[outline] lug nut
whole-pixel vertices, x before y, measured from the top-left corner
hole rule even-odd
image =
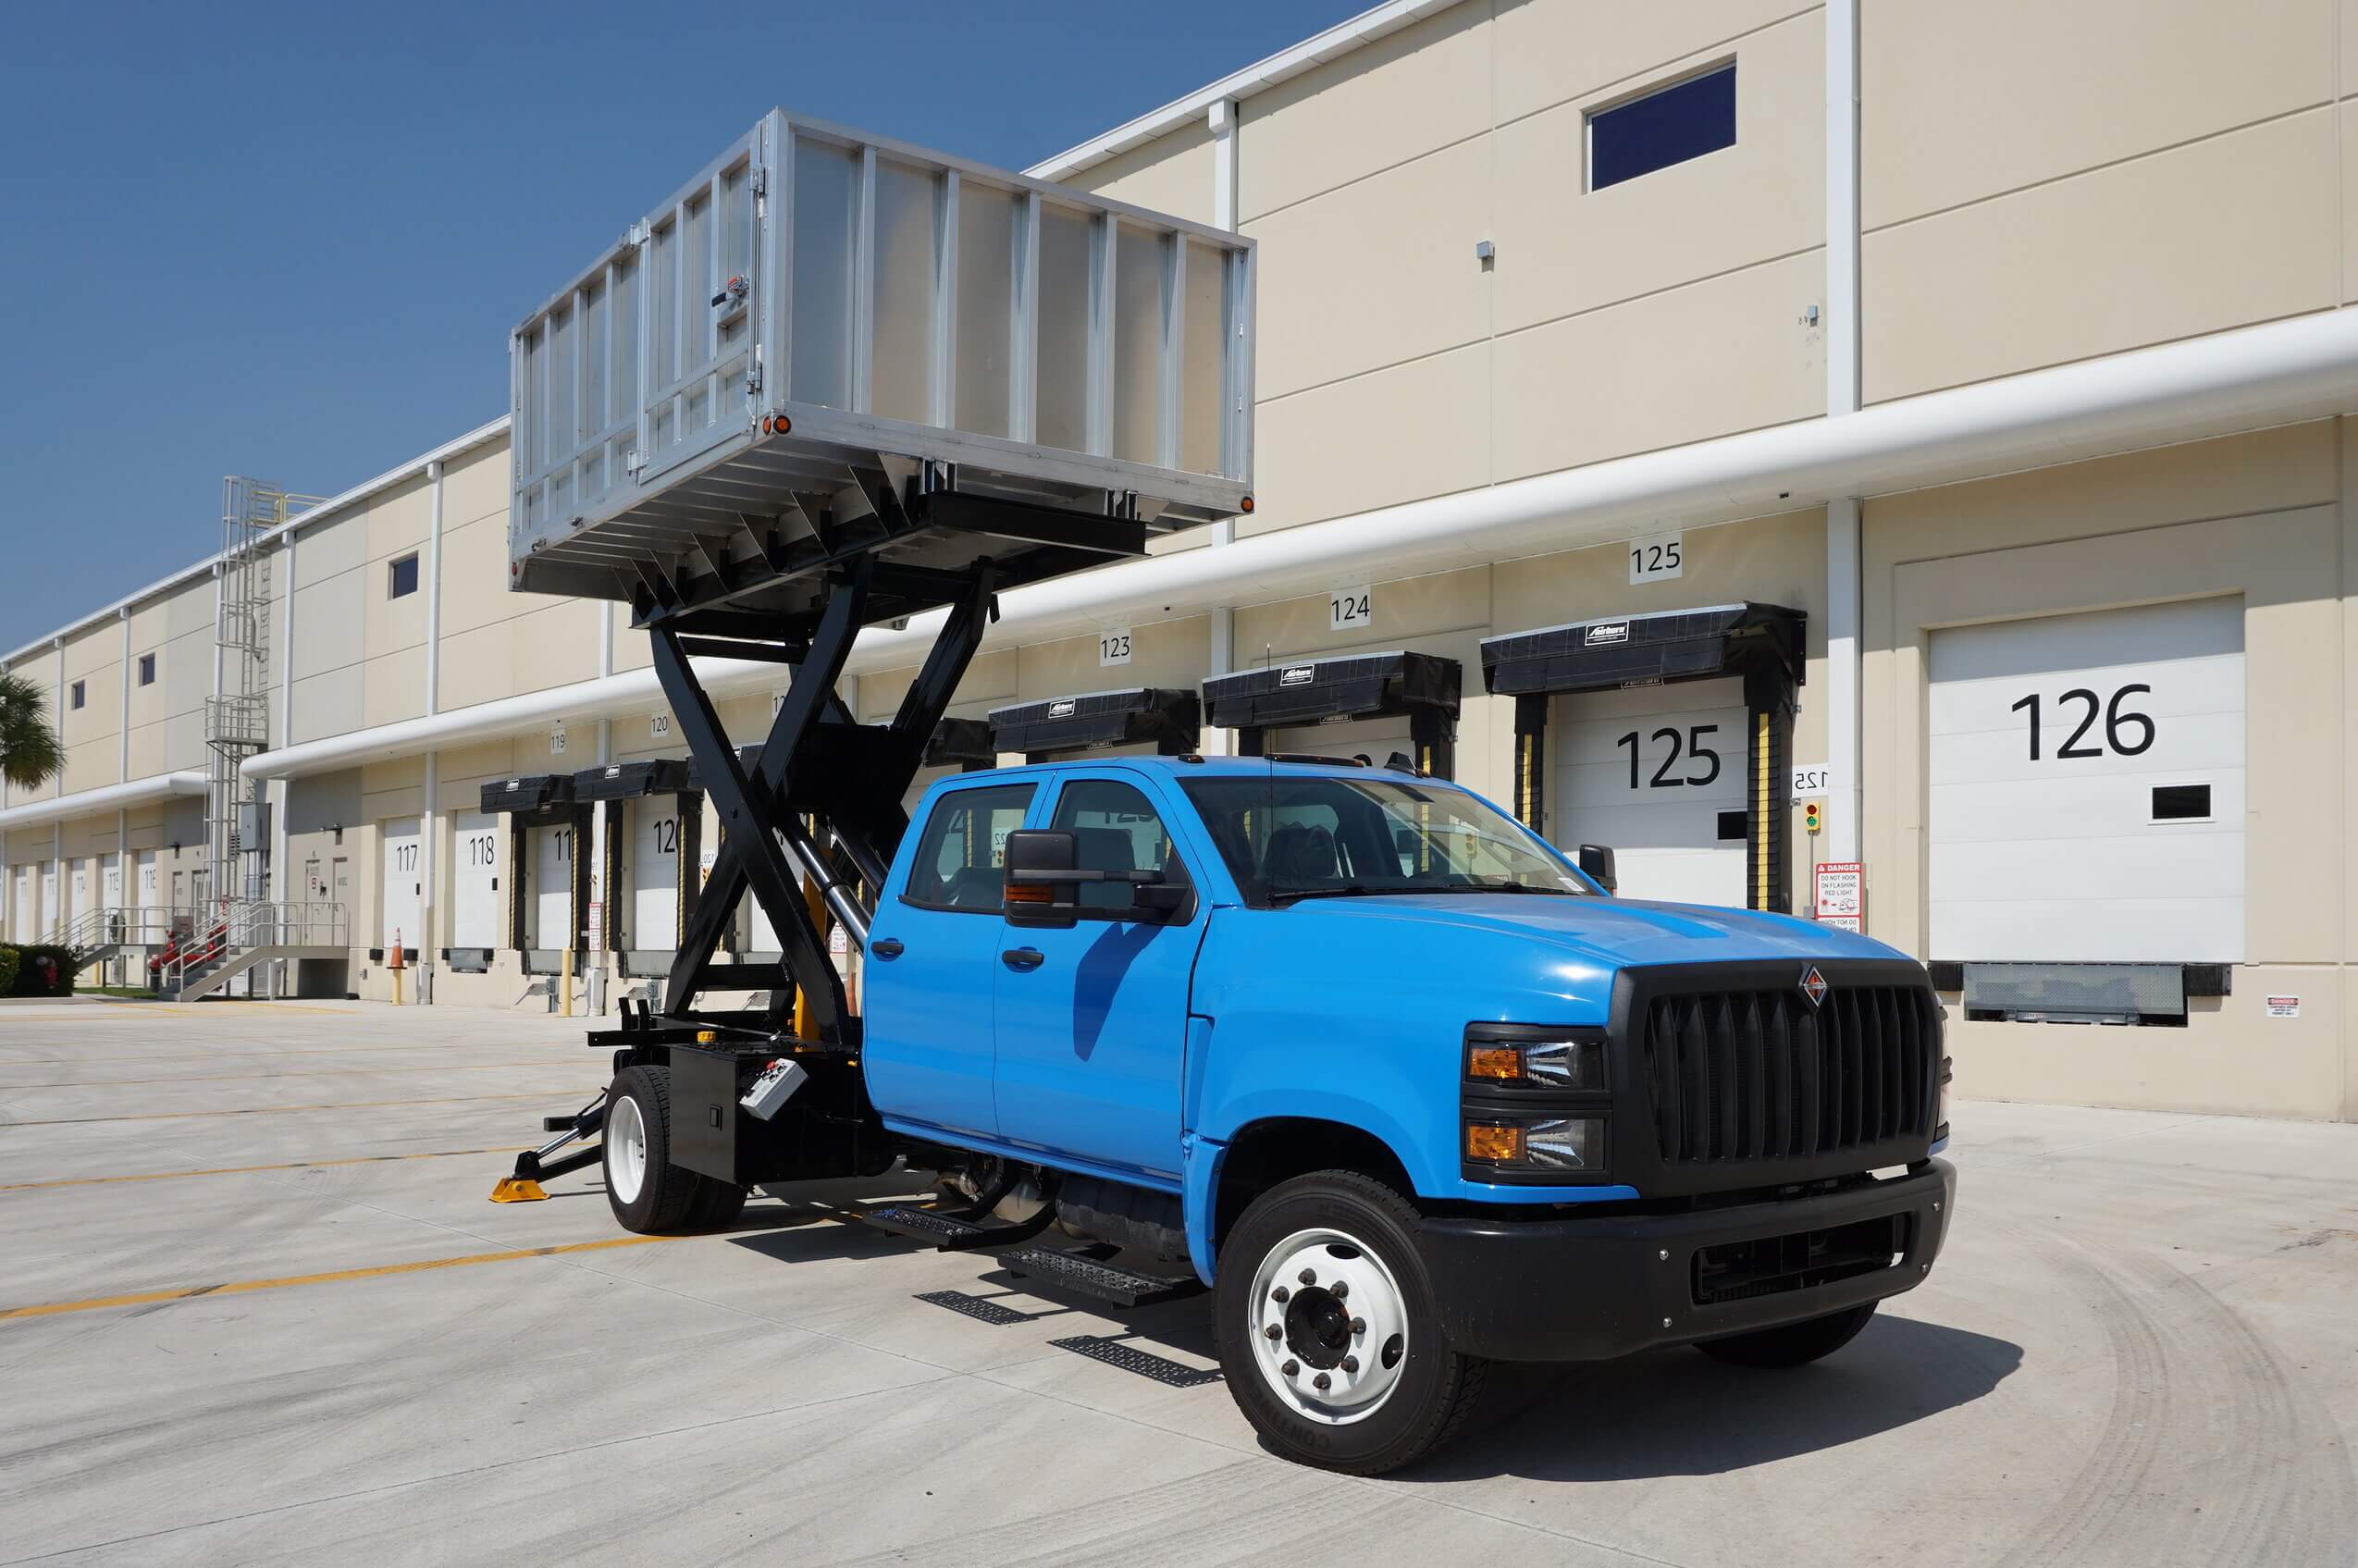
[[[1350,1331],[1354,1335],[1363,1335],[1366,1330],[1366,1324],[1364,1319],[1360,1317],[1353,1317],[1349,1324]]]
[[[1299,1282],[1304,1286],[1315,1285],[1316,1278],[1314,1270],[1305,1267],[1298,1277]]]
[[[1347,1281],[1337,1280],[1331,1288],[1331,1293],[1339,1300],[1347,1297],[1349,1289]]]
[[[1660,1261],[1668,1261],[1670,1256],[1669,1251],[1665,1248],[1658,1251],[1658,1259]]]
[[[1323,1391],[1330,1387],[1331,1380],[1327,1373],[1320,1372],[1313,1378],[1313,1385],[1315,1389]]]
[[[1290,1359],[1281,1365],[1281,1373],[1289,1377],[1298,1375],[1300,1368],[1298,1361]]]
[[[1290,1293],[1287,1288],[1281,1285],[1273,1290],[1271,1300],[1281,1304],[1289,1301]]]
[[[1278,1325],[1271,1324],[1265,1328],[1265,1337],[1272,1340],[1281,1338],[1282,1331]]]
[[[1661,1321],[1661,1327],[1665,1329],[1670,1329],[1673,1326],[1673,1318],[1666,1316]]]
[[[1342,1370],[1347,1374],[1356,1374],[1359,1370],[1359,1362],[1355,1356],[1346,1356],[1339,1364]]]

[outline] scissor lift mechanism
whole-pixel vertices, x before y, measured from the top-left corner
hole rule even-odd
[[[924,748],[978,649],[1002,588],[1144,553],[1148,536],[1134,495],[1108,492],[1102,514],[957,489],[954,466],[925,463],[896,487],[882,469],[860,476],[874,512],[845,522],[738,518],[738,536],[698,553],[695,567],[668,572],[650,560],[632,561],[634,624],[649,632],[656,673],[722,828],[715,862],[679,944],[660,1007],[626,1005],[620,1029],[592,1031],[591,1043],[615,1046],[618,1063],[657,1048],[703,1047],[722,1055],[855,1067],[862,1041],[823,928],[801,890],[809,882],[850,942],[865,949],[875,899],[909,821],[901,801],[922,764]],[[835,690],[860,630],[939,608],[948,616],[891,722],[860,724]],[[749,773],[691,661],[699,657],[777,662],[794,673]],[[555,1139],[521,1155],[494,1201],[540,1198],[538,1181],[597,1163],[604,1094],[577,1113],[543,1121]],[[779,937],[780,963],[723,963],[715,956],[742,899],[752,896]],[[837,1077],[834,1121],[872,1122],[856,1071]],[[729,1011],[698,1006],[705,993],[768,992],[767,1006]]]

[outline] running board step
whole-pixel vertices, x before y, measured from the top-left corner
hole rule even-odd
[[[1124,1307],[1146,1306],[1200,1293],[1204,1286],[1192,1277],[1173,1278],[1137,1272],[1110,1263],[1093,1254],[1095,1248],[1067,1251],[1045,1247],[1031,1247],[998,1253],[998,1262],[1010,1272],[1080,1294]]]
[[[944,1213],[907,1205],[895,1204],[863,1210],[859,1216],[864,1224],[898,1235],[934,1243],[943,1250],[962,1250],[991,1239],[991,1233],[983,1228]]]

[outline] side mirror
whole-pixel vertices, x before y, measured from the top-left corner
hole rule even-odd
[[[1583,843],[1577,847],[1576,858],[1579,869],[1609,894],[1616,894],[1618,885],[1616,869],[1615,852],[1611,846]]]
[[[1160,870],[1117,870],[1079,868],[1079,834],[1069,830],[1018,830],[1009,833],[1005,848],[1004,913],[1008,924],[1020,927],[1068,927],[1079,919],[1138,922],[1176,923],[1192,910],[1192,886],[1182,869],[1170,876]],[[1118,901],[1081,901],[1079,891],[1084,884],[1121,884],[1128,895]]]

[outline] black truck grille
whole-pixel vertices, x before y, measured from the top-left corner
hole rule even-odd
[[[1644,1002],[1640,1050],[1662,1162],[1671,1167],[1721,1166],[1730,1162],[1806,1160],[1930,1136],[1940,1033],[1932,997],[1920,986],[1904,985],[1834,986],[1816,1007],[1789,983],[1779,988],[1661,995]]]

